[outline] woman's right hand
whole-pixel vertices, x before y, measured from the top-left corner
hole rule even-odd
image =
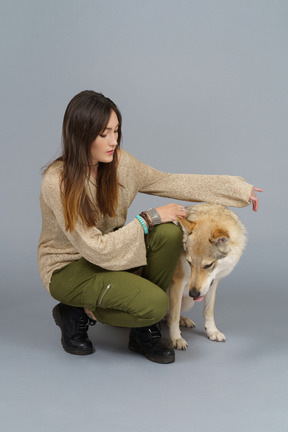
[[[162,224],[163,223],[175,221],[176,221],[178,217],[181,218],[185,218],[187,214],[187,211],[185,207],[175,203],[171,203],[160,207],[158,207],[156,209],[160,216]]]
[[[259,192],[263,192],[263,190],[259,188],[253,187],[251,195],[249,201],[250,199],[250,203],[252,200],[252,205],[253,211],[257,212],[258,208],[258,198],[255,194],[255,191]]]

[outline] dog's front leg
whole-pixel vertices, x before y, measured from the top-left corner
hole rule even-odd
[[[169,333],[172,347],[176,349],[181,350],[186,350],[188,346],[187,342],[182,338],[179,323],[180,325],[180,317],[182,298],[183,293],[184,289],[183,282],[177,281],[178,282],[172,281],[171,285],[168,291],[169,301],[169,311],[167,315],[167,321],[169,329]]]
[[[205,325],[205,329],[208,337],[211,341],[225,341],[226,339],[225,335],[218,330],[215,323],[214,314],[214,309],[216,294],[217,287],[219,281],[215,281],[210,288],[204,299],[204,308],[203,313]]]

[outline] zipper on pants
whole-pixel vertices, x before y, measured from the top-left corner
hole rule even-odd
[[[102,294],[99,300],[98,305],[100,306],[105,295],[107,293],[111,286],[111,284],[109,284],[105,289]]]

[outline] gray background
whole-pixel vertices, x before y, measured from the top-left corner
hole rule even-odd
[[[284,0],[150,0],[146,1],[130,0],[0,0],[1,89],[0,119],[1,153],[1,336],[0,409],[1,427],[7,431],[78,431],[82,428],[105,431],[205,431],[288,431],[287,398],[287,246],[287,150],[288,2]],[[190,314],[197,324],[196,330],[183,330],[190,347],[187,352],[176,352],[176,363],[168,366],[154,364],[127,350],[128,329],[114,328],[98,324],[89,332],[97,350],[94,355],[83,358],[65,354],[60,345],[60,334],[51,317],[51,309],[55,303],[45,291],[38,276],[36,251],[41,225],[38,197],[41,179],[40,168],[59,154],[62,118],[68,101],[83,88],[100,91],[114,100],[121,109],[124,120],[123,147],[145,162],[167,172],[222,174],[242,175],[248,182],[264,189],[257,214],[250,207],[235,210],[248,229],[249,240],[246,252],[234,272],[221,283],[216,303],[216,322],[228,338],[225,344],[211,342],[205,337],[200,304]],[[142,195],[137,197],[129,213],[130,219],[141,210],[167,200]]]

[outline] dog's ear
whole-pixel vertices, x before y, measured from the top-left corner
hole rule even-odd
[[[183,233],[183,248],[186,252],[186,244],[188,237],[193,231],[194,228],[196,224],[195,222],[188,221],[187,219],[183,218],[177,218],[180,227]]]
[[[229,233],[225,230],[220,228],[216,228],[213,232],[210,241],[213,244],[223,253],[226,254],[229,252],[229,248],[230,242]]]
[[[184,218],[177,218],[184,233],[185,233],[186,230],[187,235],[191,234],[196,224],[195,222],[192,222]]]

